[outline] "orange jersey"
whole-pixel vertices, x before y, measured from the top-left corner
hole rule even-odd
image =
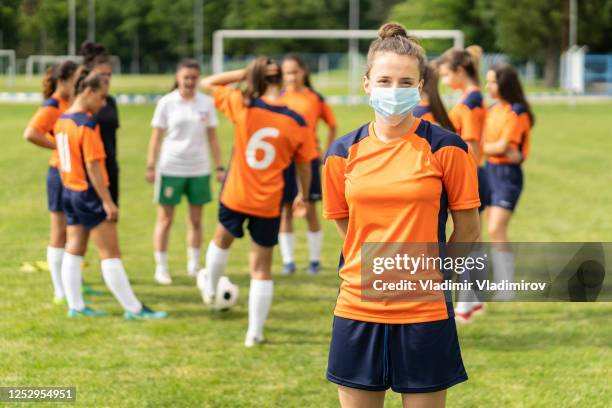
[[[420,102],[417,106],[413,112],[413,115],[418,118],[420,118],[434,124],[438,124],[435,119],[430,105],[428,103]]]
[[[306,121],[310,135],[314,142],[314,149],[312,155],[312,159],[320,158],[319,147],[318,149],[317,127],[319,120],[323,120],[329,127],[336,127],[336,120],[332,110],[321,95],[309,88],[305,88],[304,90],[299,92],[292,90],[288,90],[283,93],[281,99],[288,107],[301,115]]]
[[[478,208],[480,204],[477,179],[476,164],[465,143],[457,135],[421,119],[416,119],[413,127],[406,135],[388,143],[381,142],[375,135],[372,124],[367,124],[334,142],[325,159],[322,178],[323,194],[323,216],[328,219],[348,219],[347,235],[342,248],[339,271],[341,284],[335,310],[336,316],[362,321],[386,323],[413,323],[449,319],[449,310],[446,302],[361,302],[361,245],[367,242],[390,243],[402,242],[433,243],[446,241],[445,230],[448,211]]]
[[[28,126],[45,135],[51,139],[53,136],[53,129],[56,122],[62,113],[68,109],[68,102],[61,98],[58,93],[54,93],[53,95],[45,100],[44,101],[30,121]],[[55,149],[52,153],[49,163],[50,166],[55,167],[59,166],[59,160]]]
[[[213,97],[217,108],[227,116],[234,124],[234,140],[231,161],[220,199],[223,204],[232,210],[255,216],[272,218],[280,215],[282,196],[284,185],[283,171],[294,161],[305,163],[311,161],[314,141],[308,135],[308,130],[305,120],[296,112],[283,105],[269,103],[260,98],[255,98],[248,107],[244,105],[241,91],[228,87],[220,86],[215,89]]]
[[[520,151],[525,161],[529,152],[531,122],[525,106],[519,103],[511,104],[505,102],[501,102],[494,105],[488,110],[487,115],[484,132],[484,139],[486,143],[492,143],[502,139],[508,140],[508,145],[512,148]],[[488,161],[495,164],[506,164],[511,162],[503,155],[487,156]]]
[[[474,142],[482,146],[482,136],[486,114],[486,105],[483,97],[479,89],[473,89],[466,92],[459,101],[448,113],[450,119],[458,135],[465,141]],[[475,158],[480,162],[480,157]]]
[[[109,185],[105,164],[106,156],[98,125],[90,115],[81,111],[62,114],[55,124],[54,131],[59,162],[60,173],[64,187],[70,190],[79,192],[87,190],[91,187],[87,173],[86,164],[95,161],[100,161],[103,169],[104,181],[107,186]]]

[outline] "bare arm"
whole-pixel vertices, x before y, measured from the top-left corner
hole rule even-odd
[[[478,209],[474,208],[475,209],[451,211],[453,222],[453,232],[448,242],[459,242],[470,243],[477,242],[480,237],[480,223]]]
[[[86,164],[88,174],[94,188],[103,205],[103,207],[107,215],[107,221],[117,221],[118,217],[118,209],[112,199],[109,189],[104,183],[103,170],[101,161],[97,160]]]
[[[37,130],[31,127],[27,127],[25,130],[23,135],[24,139],[31,143],[44,148],[51,149],[55,149],[55,145],[50,139],[46,137],[46,135],[41,133]]]
[[[347,230],[348,226],[348,216],[347,218],[339,219],[335,219],[336,228],[341,238],[344,240],[346,239]]]
[[[303,163],[296,162],[296,169],[298,177],[300,184],[300,190],[302,198],[305,198],[309,196],[309,192],[311,180],[311,166],[309,162]]]
[[[245,78],[246,70],[244,69],[240,69],[217,74],[216,74],[203,78],[200,83],[200,87],[204,92],[208,94],[212,94],[217,86],[222,86],[241,81]]]
[[[500,155],[505,154],[509,147],[508,144],[508,139],[502,138],[495,142],[489,143],[485,143],[483,147],[483,152],[488,155]]]
[[[207,135],[208,139],[215,168],[215,172],[217,176],[217,181],[222,182],[225,175],[222,163],[220,146],[217,135],[216,128],[212,128],[207,128]]]
[[[148,148],[147,161],[147,171],[146,178],[150,183],[154,182],[155,178],[155,166],[159,152],[164,133],[164,130],[160,128],[153,128]]]
[[[328,131],[327,142],[325,149],[325,153],[328,151],[336,137],[337,133],[337,127],[335,126],[331,126]]]
[[[473,155],[476,159],[480,157],[480,148],[479,143],[471,140],[466,142],[468,145]]]

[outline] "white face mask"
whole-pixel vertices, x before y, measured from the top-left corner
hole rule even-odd
[[[391,126],[395,126],[401,122],[405,117],[413,111],[420,101],[420,92],[418,87],[400,88],[395,88],[373,87],[371,91],[369,102],[384,123]]]

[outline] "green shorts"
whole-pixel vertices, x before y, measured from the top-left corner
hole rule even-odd
[[[172,176],[161,175],[157,183],[155,193],[155,202],[161,205],[169,205],[174,206],[180,203],[182,194],[185,194],[190,205],[203,205],[212,201],[210,185],[210,175],[190,177]]]

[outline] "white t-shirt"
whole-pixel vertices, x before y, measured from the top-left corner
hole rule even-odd
[[[154,128],[161,128],[166,132],[161,146],[158,169],[161,175],[189,177],[206,175],[210,174],[210,149],[206,129],[218,127],[218,120],[212,97],[197,92],[191,100],[184,100],[177,89],[159,99],[151,124]]]

